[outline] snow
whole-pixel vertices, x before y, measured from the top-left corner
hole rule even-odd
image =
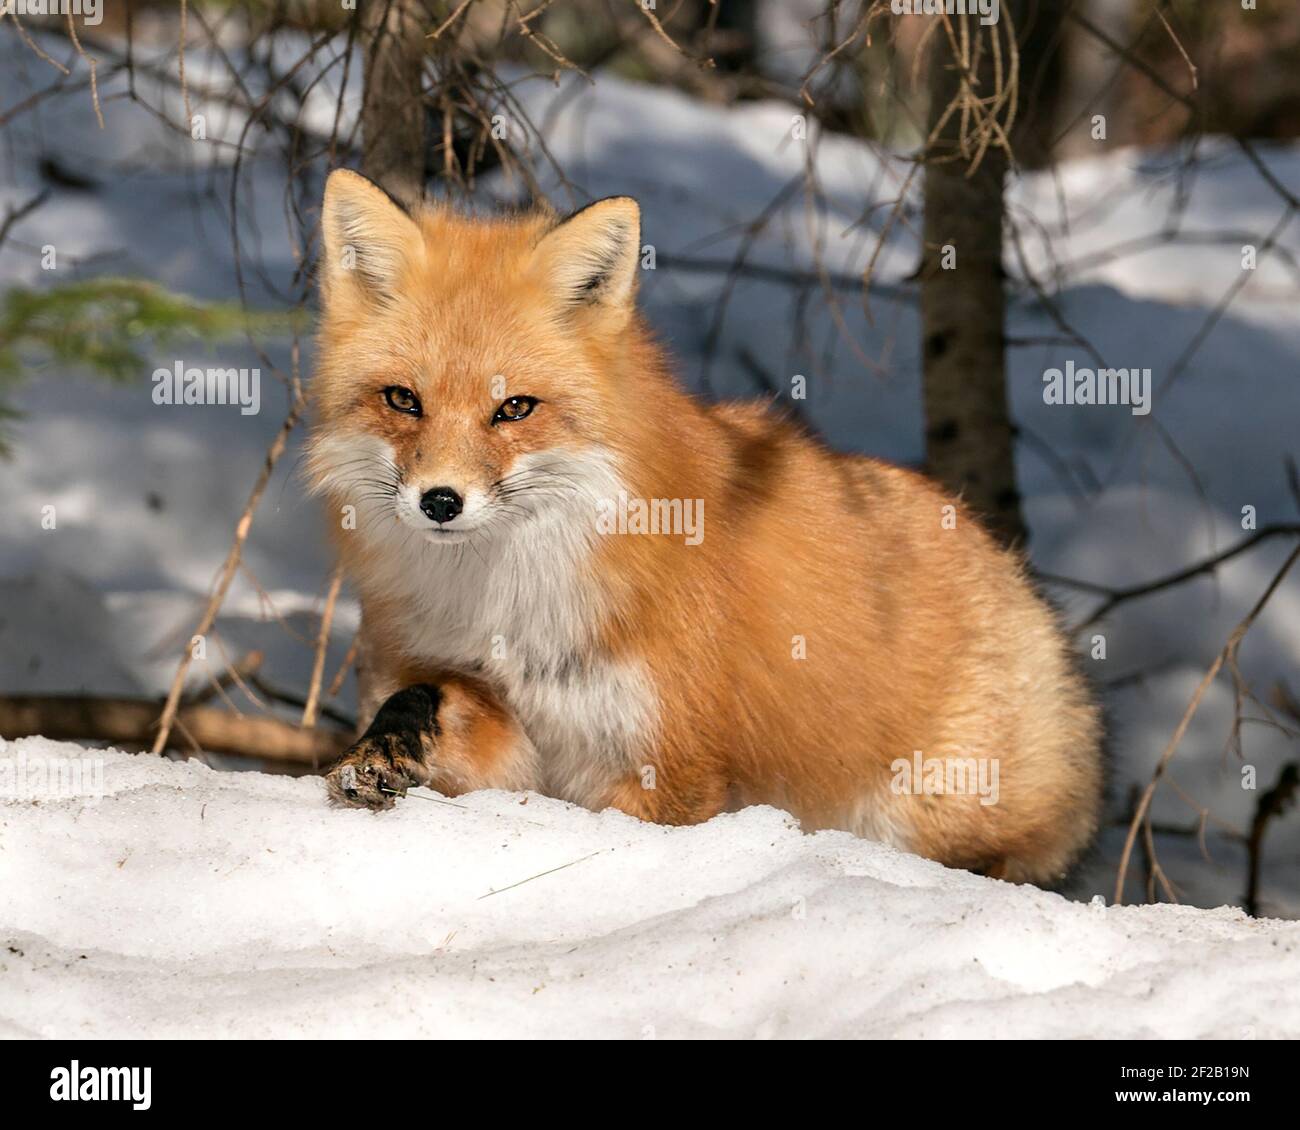
[[[958,872],[843,833],[801,834],[784,813],[757,807],[688,829],[651,826],[611,810],[598,815],[538,796],[483,791],[444,805],[412,797],[384,815],[329,808],[321,780],[216,772],[204,766],[108,751],[104,757],[104,797],[0,798],[0,1035],[74,1038],[359,1036],[658,1037],[1294,1037],[1300,1034],[1300,924],[1251,920],[1237,911],[1171,907],[1109,908]],[[83,756],[81,747],[32,738],[10,743],[0,754],[12,760]]]

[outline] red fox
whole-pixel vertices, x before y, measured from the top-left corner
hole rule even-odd
[[[477,789],[533,790],[598,810],[612,806],[648,821],[688,825],[749,804],[771,804],[792,813],[805,829],[844,829],[944,863],[1015,881],[1055,882],[1077,858],[1096,831],[1101,792],[1100,717],[1050,610],[1032,591],[1018,556],[998,546],[963,506],[921,475],[870,458],[837,454],[760,404],[703,404],[679,388],[634,305],[640,254],[640,208],[630,197],[603,199],[562,220],[548,210],[492,219],[470,218],[443,204],[407,210],[357,173],[332,173],[323,200],[322,313],[308,477],[333,508],[336,543],[363,606],[362,737],[328,774],[335,800],[384,808],[413,783],[455,793]]]

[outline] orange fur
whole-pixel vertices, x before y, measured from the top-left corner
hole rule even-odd
[[[648,820],[690,824],[740,804],[769,803],[790,810],[806,828],[845,828],[957,866],[983,869],[1017,881],[1059,878],[1095,832],[1100,798],[1100,719],[1049,610],[1031,590],[1017,556],[997,546],[970,514],[924,477],[872,459],[834,454],[796,427],[751,404],[704,405],[680,390],[633,305],[640,215],[626,197],[599,203],[561,224],[547,212],[477,221],[435,206],[408,217],[359,176],[336,172],[326,189],[324,299],[310,474],[338,511],[357,508],[356,528],[334,521],[339,551],[363,602],[367,673],[363,713],[409,682],[482,680],[476,710],[515,716],[537,750],[532,786],[597,809],[611,804]],[[609,481],[633,499],[703,500],[703,537],[597,534],[575,485]],[[927,757],[996,760],[1000,795],[990,806],[971,795],[896,793],[896,764],[919,751]],[[389,479],[412,497],[443,483],[479,503],[480,526],[449,544],[424,544],[418,515],[394,516]],[[552,491],[514,508],[500,483],[520,467],[545,466]],[[541,401],[527,420],[490,424],[499,402],[524,395]],[[490,740],[468,782],[496,784],[493,765],[518,765]],[[419,419],[392,410],[381,391],[390,385],[413,391],[425,409]],[[564,494],[565,518],[546,517]],[[361,266],[340,266],[351,246]]]

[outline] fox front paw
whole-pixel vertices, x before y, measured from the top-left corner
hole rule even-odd
[[[420,761],[410,755],[410,743],[402,734],[366,735],[347,750],[326,777],[330,802],[343,806],[366,807],[376,811],[392,808],[396,797],[404,795],[408,788],[421,783],[427,775]]]

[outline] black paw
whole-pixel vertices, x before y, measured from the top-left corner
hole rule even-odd
[[[419,764],[406,754],[410,744],[397,734],[368,735],[348,749],[325,777],[331,803],[344,806],[366,807],[376,810],[391,809],[397,796],[405,795],[406,789],[420,782]]]

